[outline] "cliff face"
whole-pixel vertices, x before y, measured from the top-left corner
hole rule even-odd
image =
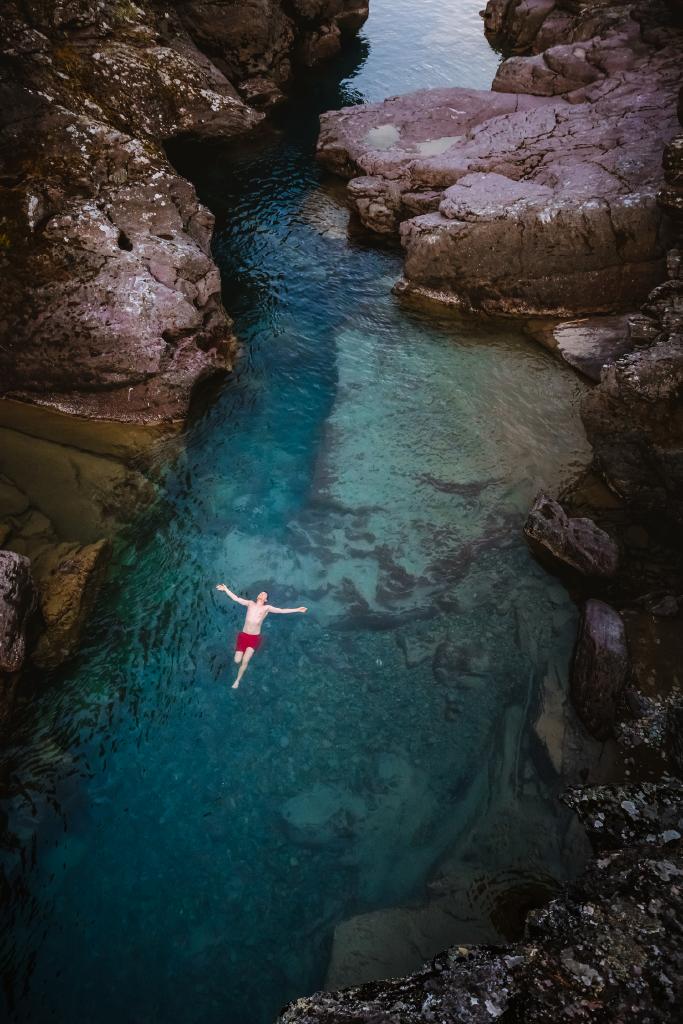
[[[367,4],[337,0],[253,0],[246,2],[123,3],[118,0],[78,0],[57,4],[27,0],[5,3],[0,11],[2,108],[0,202],[0,270],[4,283],[0,305],[0,395],[90,418],[150,424],[183,421],[196,383],[230,369],[236,348],[231,325],[220,304],[220,278],[208,252],[213,220],[189,184],[174,172],[164,155],[163,142],[176,136],[232,136],[252,129],[263,117],[239,95],[266,104],[280,98],[298,63],[312,64],[338,50],[342,32],[357,29],[367,14]]]

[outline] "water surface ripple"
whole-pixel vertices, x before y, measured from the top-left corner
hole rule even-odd
[[[564,684],[576,613],[559,585],[535,566],[520,537],[521,520],[537,487],[557,488],[587,462],[576,406],[580,386],[572,375],[514,331],[420,315],[402,307],[389,290],[400,273],[400,254],[349,237],[342,190],[324,179],[312,156],[318,111],[415,87],[454,84],[488,87],[497,61],[482,36],[477,0],[374,0],[364,35],[336,65],[306,82],[292,109],[258,139],[202,154],[178,154],[218,217],[214,248],[244,353],[236,374],[185,440],[158,451],[161,498],[121,545],[82,652],[38,699],[21,708],[3,774],[10,837],[4,855],[8,922],[1,956],[5,991],[13,1017],[23,1021],[266,1024],[286,1000],[323,984],[335,925],[353,915],[461,889],[462,915],[452,914],[454,939],[505,934],[505,893],[567,876],[567,823],[552,800],[553,780],[539,774],[529,730],[544,675]],[[245,595],[265,587],[276,604],[309,604],[310,615],[269,620],[265,640],[238,694],[231,691],[231,648],[241,611],[212,588],[221,579]]]

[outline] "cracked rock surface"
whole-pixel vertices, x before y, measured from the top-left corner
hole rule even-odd
[[[214,218],[198,201],[193,186],[173,172],[162,145],[171,137],[225,137],[251,130],[263,117],[239,95],[238,85],[251,102],[266,104],[280,98],[297,62],[312,64],[338,49],[342,31],[354,31],[367,15],[367,4],[345,0],[287,3],[275,0],[241,3],[182,0],[166,5],[95,0],[48,4],[35,0],[8,0],[0,9],[0,91],[3,111],[0,126],[0,271],[4,280],[0,305],[0,395],[87,418],[159,425],[184,421],[195,386],[203,379],[230,370],[236,348],[230,322],[220,304],[220,277],[208,250]]]
[[[663,181],[660,153],[675,133],[681,37],[666,6],[614,2],[585,5],[563,0],[490,0],[484,16],[488,29],[502,37],[506,45],[529,54],[503,61],[491,93],[454,88],[425,91],[322,116],[318,156],[325,166],[350,180],[349,200],[368,229],[384,235],[399,232],[405,252],[405,289],[461,306],[495,313],[564,315],[615,312],[635,306],[663,276],[670,233],[656,198]]]

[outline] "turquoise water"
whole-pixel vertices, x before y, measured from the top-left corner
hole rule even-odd
[[[484,42],[475,2],[376,0],[363,36],[335,67],[307,81],[292,113],[250,144],[173,157],[190,171],[217,216],[215,252],[244,353],[235,375],[184,440],[157,452],[160,502],[122,542],[81,655],[21,712],[2,769],[9,829],[4,858],[8,921],[2,956],[4,988],[11,1014],[22,1021],[266,1024],[286,1000],[323,985],[335,925],[357,913],[423,899],[436,878],[472,876],[468,915],[454,924],[453,939],[491,930],[509,879],[562,879],[569,871],[565,820],[552,799],[555,781],[539,774],[529,735],[539,683],[548,671],[565,680],[576,615],[561,586],[534,565],[520,537],[520,522],[538,485],[556,489],[589,459],[576,408],[581,386],[570,373],[511,329],[425,316],[402,306],[389,289],[400,273],[400,254],[348,235],[342,189],[321,174],[312,157],[318,110],[430,84],[489,85],[497,59]],[[265,588],[276,605],[309,605],[308,616],[273,617],[239,692],[232,692],[232,646],[241,610],[213,589],[221,580],[246,596]]]

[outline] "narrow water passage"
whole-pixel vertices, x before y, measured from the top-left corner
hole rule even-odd
[[[182,446],[158,452],[163,491],[154,513],[135,525],[118,555],[83,652],[36,704],[25,708],[6,765],[10,843],[4,861],[12,936],[3,945],[2,973],[13,1014],[22,1021],[267,1024],[287,1000],[324,984],[335,926],[354,915],[462,889],[459,941],[501,937],[510,929],[508,893],[547,886],[572,870],[566,821],[552,799],[554,781],[539,772],[528,730],[543,676],[564,682],[576,615],[561,586],[535,566],[520,536],[521,521],[537,487],[555,488],[578,473],[589,457],[576,409],[580,386],[573,375],[512,330],[425,316],[402,307],[389,290],[400,273],[400,255],[349,238],[342,189],[325,179],[313,159],[316,116],[321,109],[423,86],[454,84],[488,88],[497,60],[484,41],[475,0],[375,0],[363,38],[338,66],[311,78],[271,130],[245,144],[180,157],[217,219],[215,253],[245,353],[237,373]],[[240,609],[213,589],[221,581],[250,597],[265,587],[275,605],[309,605],[307,617],[272,618],[239,693],[231,691],[233,636],[241,624]],[[339,980],[359,952],[336,944],[334,975]]]

